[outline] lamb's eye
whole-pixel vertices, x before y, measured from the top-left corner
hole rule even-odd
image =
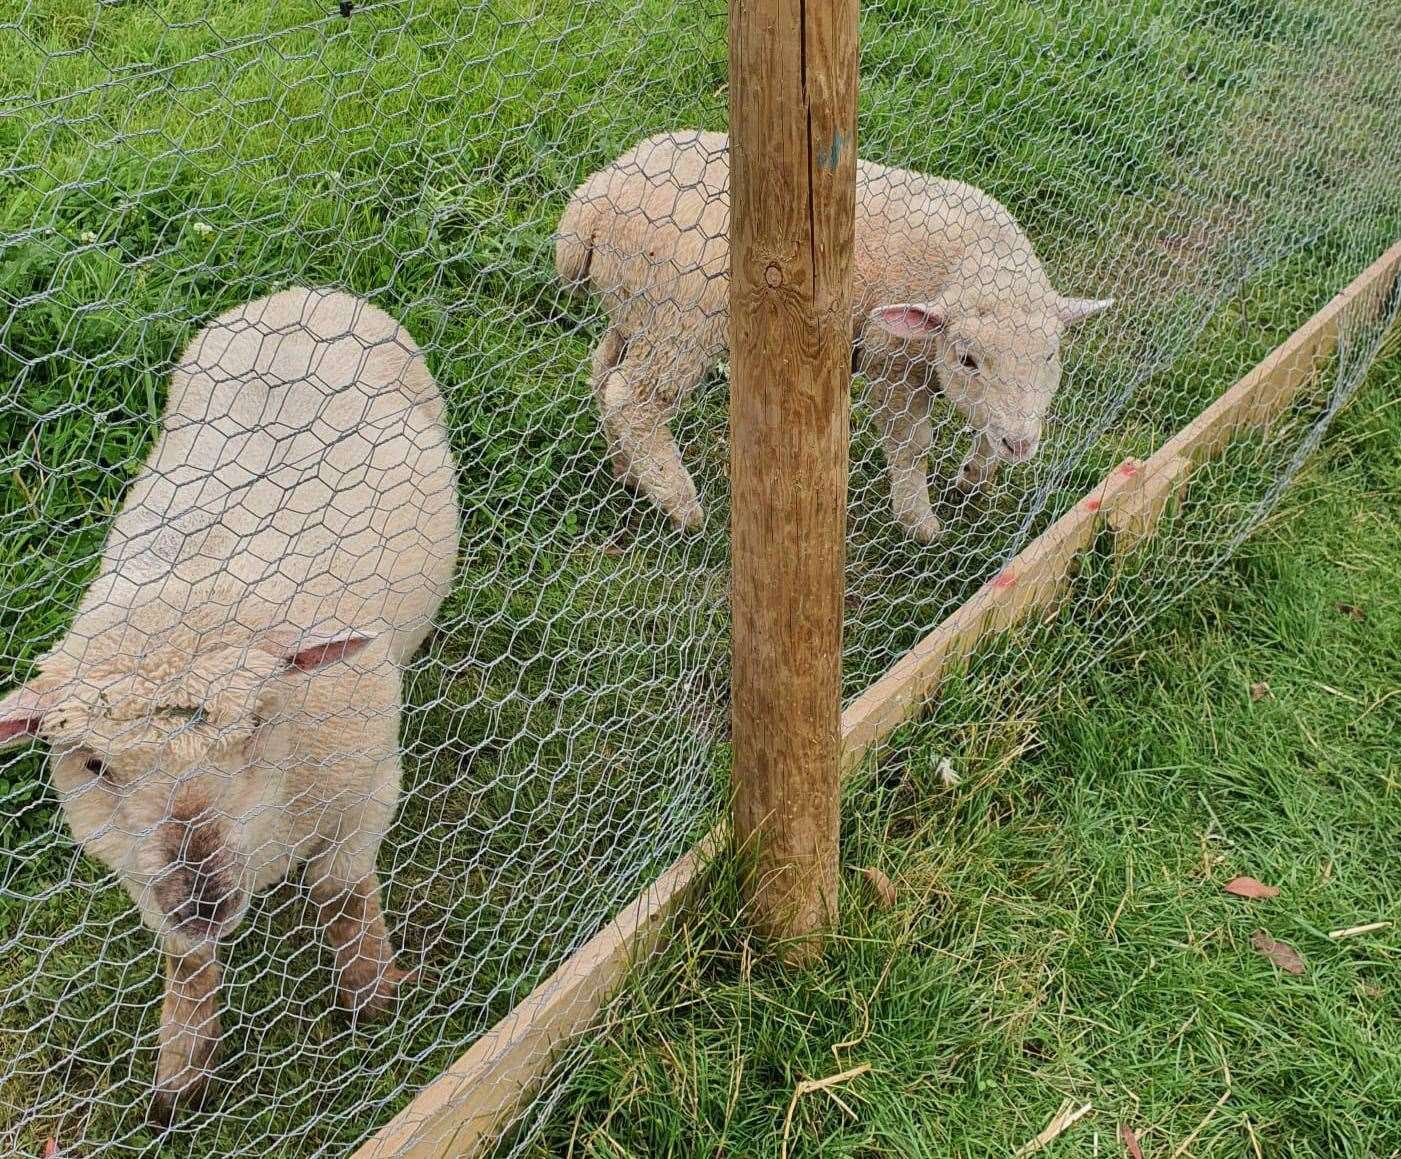
[[[975,357],[965,351],[959,354],[959,363],[961,367],[975,373],[978,369],[978,363]]]
[[[96,777],[101,777],[107,775],[107,766],[103,761],[96,757],[90,757],[84,763],[84,767],[87,772]]]

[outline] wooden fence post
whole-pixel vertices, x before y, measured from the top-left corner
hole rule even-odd
[[[732,698],[735,839],[747,859],[746,903],[761,936],[791,941],[785,956],[795,962],[821,953],[821,933],[835,918],[838,880],[840,692],[851,341],[850,289],[855,195],[858,0],[730,0],[731,236],[730,305],[733,667]]]

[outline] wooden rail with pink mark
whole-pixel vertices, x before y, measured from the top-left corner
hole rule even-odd
[[[849,772],[902,725],[918,717],[933,698],[945,673],[968,661],[984,639],[1054,609],[1070,579],[1075,561],[1107,527],[1117,553],[1129,553],[1155,533],[1162,517],[1189,484],[1193,468],[1223,450],[1242,430],[1268,430],[1323,368],[1349,326],[1373,320],[1401,294],[1401,245],[1399,241],[1262,361],[1146,460],[1125,460],[861,694],[841,713],[842,768]],[[728,824],[722,823],[637,897],[355,1153],[355,1159],[460,1157],[480,1154],[494,1144],[550,1070],[562,1047],[592,1025],[633,964],[646,959],[698,886],[705,865],[728,841]]]

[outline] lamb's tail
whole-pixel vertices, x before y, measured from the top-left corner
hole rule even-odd
[[[595,219],[597,212],[597,204],[581,189],[572,196],[561,217],[555,233],[555,267],[561,283],[569,290],[583,290],[587,288],[594,251]]]

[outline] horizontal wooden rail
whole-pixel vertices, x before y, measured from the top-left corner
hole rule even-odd
[[[1310,319],[1167,443],[1146,464],[1150,474],[1182,457],[1196,463],[1219,452],[1242,427],[1268,427],[1294,400],[1302,388],[1314,378],[1336,347],[1345,324],[1376,317],[1395,291],[1401,266],[1401,242],[1396,243]]]
[[[547,1071],[560,1046],[590,1025],[634,961],[650,956],[670,919],[697,883],[701,871],[725,840],[728,831],[718,826],[624,908],[616,917],[479,1039],[470,1049],[421,1091],[407,1107],[355,1152],[353,1159],[421,1159],[478,1155],[491,1146]]]
[[[1074,558],[1092,543],[1107,506],[1122,493],[1141,485],[1141,466],[1129,459],[1116,468],[1100,485],[1035,539],[1000,572],[909,651],[852,702],[842,714],[843,767],[849,770],[859,764],[869,750],[917,715],[934,694],[943,675],[968,659],[987,635],[1008,628],[1054,602],[1067,579]]]
[[[1399,241],[1259,364],[1145,461],[1126,460],[863,692],[842,713],[843,771],[850,772],[875,747],[924,710],[945,674],[967,660],[983,640],[1054,606],[1069,578],[1075,557],[1092,544],[1102,525],[1114,532],[1117,552],[1131,550],[1153,535],[1162,513],[1185,486],[1194,465],[1221,451],[1239,430],[1272,425],[1323,366],[1348,324],[1375,317],[1400,289],[1401,245]],[[705,864],[728,842],[728,825],[721,824],[629,904],[609,924],[554,972],[355,1153],[354,1159],[431,1159],[475,1156],[492,1146],[542,1080],[563,1044],[591,1026],[632,965],[653,952],[668,925],[696,888]]]

